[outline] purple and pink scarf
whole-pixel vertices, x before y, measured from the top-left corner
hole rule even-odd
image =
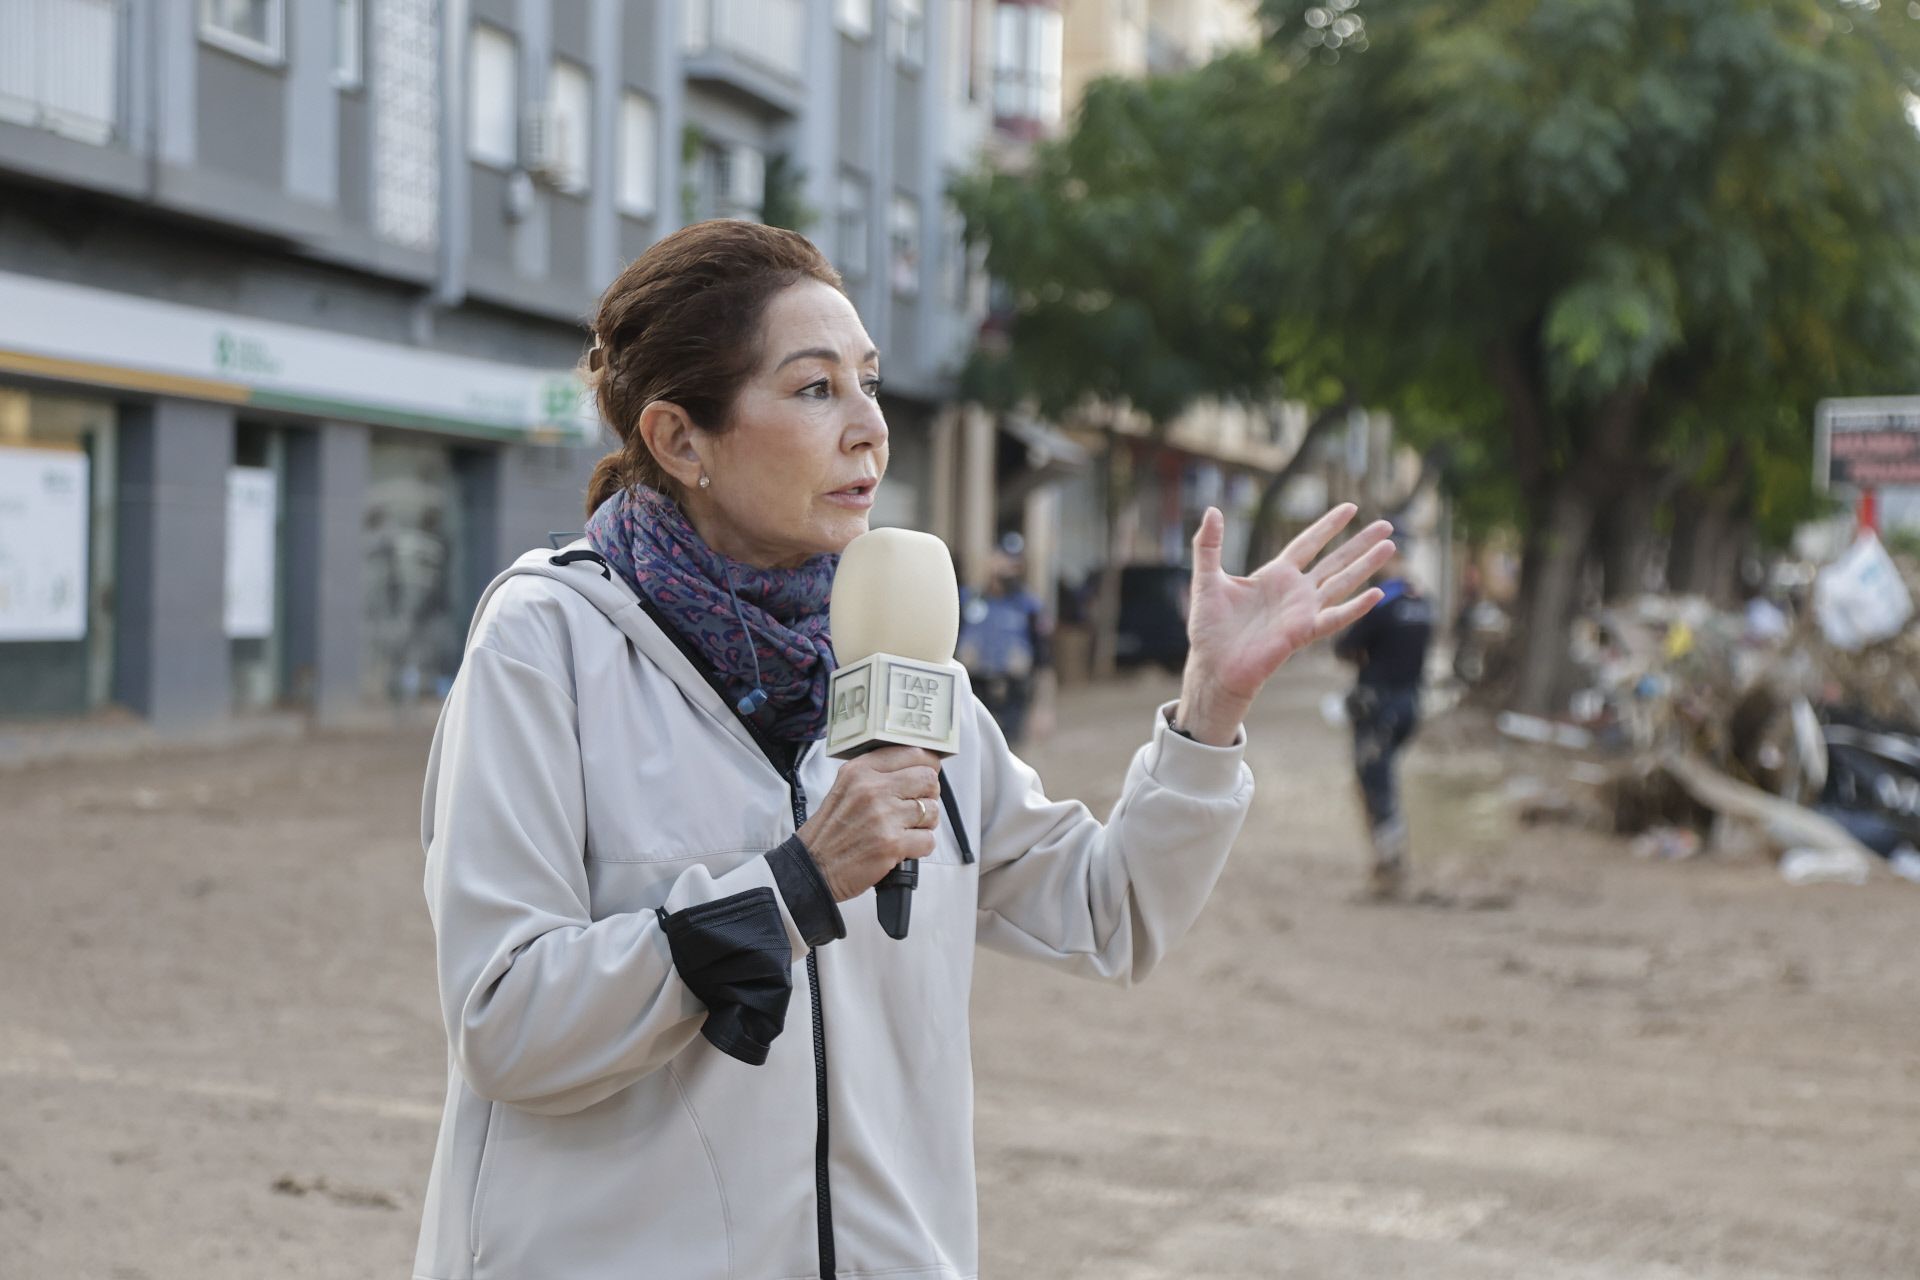
[[[838,556],[822,554],[793,569],[762,569],[722,555],[705,544],[676,503],[653,488],[637,485],[610,496],[590,517],[585,531],[592,548],[698,652],[718,676],[729,705],[735,705],[754,688],[754,662],[747,645],[758,658],[760,685],[769,697],[752,719],[770,735],[782,741],[807,741],[824,736],[829,678],[835,664],[829,631],[829,598]]]

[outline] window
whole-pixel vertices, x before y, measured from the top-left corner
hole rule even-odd
[[[710,155],[715,216],[759,221],[765,197],[765,156],[752,146],[723,144],[712,147]]]
[[[870,36],[872,28],[874,0],[836,0],[836,9],[839,26],[842,32],[854,38],[864,40]]]
[[[917,68],[923,64],[925,50],[924,0],[889,0],[892,16],[890,25],[891,47],[894,58],[901,64]]]
[[[650,216],[655,210],[657,179],[657,118],[654,106],[647,97],[632,91],[623,93],[620,126],[620,151],[619,202],[623,212],[638,216]]]
[[[591,74],[578,64],[557,60],[553,65],[550,78],[548,112],[553,132],[546,164],[557,188],[572,193],[584,192],[589,185],[592,100]]]
[[[282,59],[284,46],[284,0],[200,0],[200,35],[207,42],[254,59],[278,63]]]
[[[129,19],[119,4],[49,4],[44,0],[0,0],[0,120],[43,129],[97,146],[112,141],[122,125],[123,45]]]
[[[891,207],[890,268],[892,289],[897,295],[914,296],[918,294],[920,283],[920,210],[914,198],[904,193],[895,193]]]
[[[995,13],[995,40],[994,111],[996,118],[1029,121],[1052,127],[1061,118],[1062,18],[1057,10],[1037,5],[1001,4]]]
[[[475,25],[470,36],[469,59],[469,153],[473,160],[500,168],[510,168],[517,162],[517,47],[513,38],[494,28]]]
[[[336,86],[348,89],[358,89],[363,83],[361,0],[335,0],[335,15],[333,80]]]
[[[842,273],[849,278],[864,278],[868,272],[870,228],[868,204],[868,186],[864,179],[856,175],[843,173],[839,179],[838,198],[836,256]]]

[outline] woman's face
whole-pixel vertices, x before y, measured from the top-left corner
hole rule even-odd
[[[708,488],[688,487],[684,502],[690,521],[710,546],[732,558],[763,567],[791,567],[821,553],[837,553],[867,528],[874,495],[888,464],[888,431],[877,401],[879,386],[878,354],[847,297],[824,283],[806,280],[785,290],[770,302],[762,322],[760,363],[746,381],[735,404],[730,429],[717,435],[696,431],[694,445],[710,481]]]

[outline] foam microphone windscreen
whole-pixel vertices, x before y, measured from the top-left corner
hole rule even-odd
[[[934,535],[904,529],[880,527],[855,538],[843,552],[833,582],[830,609],[830,625],[837,664],[848,667],[877,652],[933,663],[947,663],[953,658],[958,632],[958,588],[952,561],[946,545]]]

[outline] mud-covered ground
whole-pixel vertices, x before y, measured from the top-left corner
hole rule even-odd
[[[1632,1278],[1915,1277],[1920,1257],[1920,889],[1885,877],[1864,888],[1788,886],[1760,860],[1636,861],[1619,841],[1567,828],[1516,828],[1502,787],[1541,761],[1488,742],[1465,716],[1431,726],[1408,763],[1419,895],[1405,906],[1367,905],[1343,740],[1315,712],[1338,673],[1311,658],[1284,670],[1250,725],[1259,797],[1230,869],[1192,937],[1148,984],[1121,992],[983,954],[974,998],[983,1272],[990,1277],[1211,1277]],[[0,772],[0,1277],[123,1280],[406,1275],[445,1075],[417,843],[417,799],[427,733],[417,726]],[[1167,683],[1157,678],[1074,692],[1061,702],[1058,733],[1031,754],[1052,788],[1105,809]]]

